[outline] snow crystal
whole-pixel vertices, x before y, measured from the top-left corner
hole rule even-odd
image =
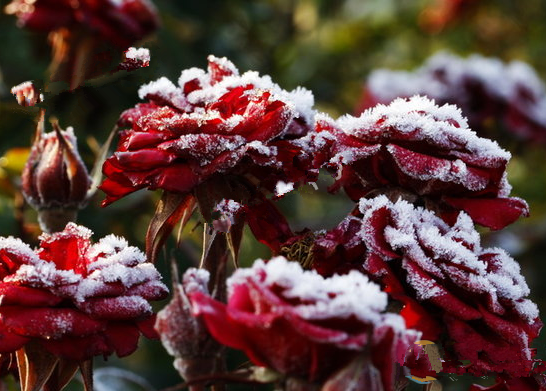
[[[217,57],[213,55],[208,55],[207,59],[209,62],[217,64],[222,68],[227,70],[234,75],[237,76],[239,73],[238,69],[235,66],[230,60],[225,57]]]
[[[149,62],[150,60],[150,54],[149,49],[145,48],[139,48],[131,47],[125,52],[125,56],[128,60],[129,59],[137,60],[143,62]]]
[[[528,322],[533,322],[539,315],[538,306],[530,300],[524,299],[525,300],[516,301],[514,304],[516,311],[527,319]]]
[[[206,73],[203,69],[194,67],[187,69],[183,70],[178,80],[178,84],[182,89],[187,82],[194,80],[198,80],[201,86],[209,86],[209,81]]]
[[[282,181],[278,181],[275,188],[275,195],[278,196],[282,196],[294,190],[294,184],[292,183],[286,183]]]
[[[267,146],[260,141],[256,140],[246,144],[246,148],[254,150],[263,155],[268,156],[272,156],[277,154],[277,147],[273,146]]]
[[[90,272],[99,269],[103,269],[110,266],[114,264],[118,264],[131,267],[142,263],[146,261],[146,258],[143,252],[137,248],[133,246],[122,248],[116,252],[99,257],[93,262],[88,265],[88,271]],[[96,251],[95,249],[92,250]]]
[[[380,312],[384,311],[387,305],[387,294],[381,291],[379,286],[369,281],[367,277],[360,272],[354,271],[342,276],[338,275],[325,279],[314,271],[304,271],[298,263],[288,261],[283,257],[272,258],[268,263],[258,259],[250,269],[238,269],[228,280],[228,288],[232,293],[234,285],[246,284],[249,279],[256,280],[260,274],[259,271],[263,270],[265,277],[265,281],[257,283],[271,287],[275,286],[283,289],[281,295],[289,300],[297,299],[302,304],[294,304],[292,308],[300,316],[305,319],[314,320],[333,318],[341,318],[345,319],[353,316],[366,323],[376,323],[381,321],[382,317]]]
[[[12,275],[5,277],[4,282],[13,282],[27,284],[33,287],[46,288],[57,287],[77,283],[82,280],[82,276],[71,270],[58,270],[54,262],[47,262],[43,260],[39,260],[30,265],[23,265]]]

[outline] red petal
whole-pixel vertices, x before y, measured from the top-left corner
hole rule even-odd
[[[54,306],[61,302],[63,299],[46,290],[21,286],[10,283],[6,283],[0,282],[0,301],[2,306],[16,305],[25,306]]]
[[[512,223],[520,217],[529,215],[528,206],[524,201],[518,198],[465,198],[443,197],[443,200],[449,205],[457,209],[466,211],[476,223],[494,230],[499,230]]]
[[[0,307],[0,316],[7,329],[23,336],[43,338],[59,338],[66,335],[75,336],[84,336],[99,332],[104,329],[104,323],[91,318],[79,311],[65,308],[38,308],[5,306],[7,307]]]

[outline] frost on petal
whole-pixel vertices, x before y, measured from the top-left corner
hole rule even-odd
[[[107,195],[104,206],[140,188],[159,189],[182,193],[190,192],[216,174],[240,176],[252,180],[256,179],[259,187],[273,193],[277,182],[297,184],[316,181],[320,162],[315,157],[309,141],[301,141],[314,131],[314,100],[312,94],[301,87],[288,92],[272,81],[270,77],[251,71],[241,74],[231,62],[225,58],[210,56],[207,70],[192,68],[183,71],[176,85],[164,77],[142,86],[139,91],[139,97],[148,101],[125,111],[117,123],[124,128],[117,150],[104,164],[103,171],[107,178],[101,188]]]

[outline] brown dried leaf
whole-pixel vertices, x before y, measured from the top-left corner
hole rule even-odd
[[[156,211],[148,227],[146,238],[146,254],[149,261],[153,263],[156,261],[159,251],[178,222],[183,226],[187,223],[192,214],[196,204],[195,199],[192,194],[187,193],[183,194],[170,192],[165,191],[157,206]]]

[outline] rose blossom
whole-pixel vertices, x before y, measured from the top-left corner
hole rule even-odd
[[[509,196],[511,188],[506,179],[506,167],[511,155],[492,141],[479,137],[467,127],[466,121],[455,106],[446,105],[439,107],[425,97],[413,97],[407,100],[397,99],[388,106],[380,105],[365,112],[359,118],[347,115],[335,121],[325,116],[319,117],[317,128],[319,134],[325,132],[334,136],[329,142],[331,150],[330,166],[337,171],[336,181],[331,190],[342,187],[353,200],[382,193],[390,194],[394,197],[401,195],[413,202],[423,203],[429,208],[439,211],[447,222],[456,218],[458,209],[466,211],[476,223],[495,229],[500,229],[516,220],[519,216],[528,214],[528,205],[521,199]]]
[[[367,277],[355,271],[343,276],[335,276],[325,279],[312,271],[303,271],[298,263],[288,261],[282,257],[277,257],[266,263],[258,259],[250,269],[238,269],[228,281],[229,298],[227,305],[214,300],[205,293],[198,291],[189,294],[195,313],[203,318],[211,334],[224,345],[243,350],[256,365],[269,367],[283,374],[312,382],[321,382],[343,368],[363,352],[368,352],[372,367],[370,374],[377,371],[385,390],[393,389],[394,381],[395,361],[402,362],[405,351],[419,337],[419,333],[407,330],[401,317],[395,314],[384,313],[387,302],[387,295],[379,290],[378,286],[368,281]],[[344,383],[339,374],[330,379],[335,384]]]
[[[86,30],[88,34],[97,35],[100,40],[108,42],[120,49],[125,49],[155,30],[159,24],[158,18],[154,5],[148,0],[79,0],[75,1],[65,0],[13,0],[6,8],[6,12],[17,16],[19,25],[35,30],[49,32],[63,28],[73,31],[81,29]]]
[[[537,335],[542,326],[536,305],[525,297],[529,294],[529,289],[520,271],[520,267],[506,252],[498,248],[483,248],[469,216],[462,211],[453,225],[449,225],[429,211],[411,205],[405,201],[391,202],[384,195],[371,200],[361,200],[360,207],[362,218],[360,237],[368,249],[364,269],[375,279],[382,282],[388,292],[396,299],[406,304],[406,298],[411,299],[410,304],[402,313],[411,327],[427,332],[424,338],[434,340],[442,330],[447,333],[442,344],[446,351],[447,359],[472,361],[467,371],[480,375],[492,371],[499,373],[504,372],[513,376],[528,376],[533,364],[533,355],[529,345]],[[423,312],[437,320],[436,331],[422,317]]]
[[[489,58],[474,54],[467,58],[463,58],[444,52],[440,52],[431,57],[419,68],[410,72],[381,69],[371,73],[366,83],[364,96],[359,108],[360,112],[379,103],[387,104],[398,97],[410,97],[417,94],[425,95],[441,104],[448,103],[457,105],[468,119],[471,128],[480,135],[498,139],[502,136],[546,143],[546,86],[532,67],[522,61],[503,62],[495,58]]]
[[[148,301],[163,299],[167,293],[167,288],[160,281],[160,275],[152,264],[145,262],[145,257],[137,248],[128,246],[126,240],[110,235],[95,244],[90,243],[91,231],[69,222],[64,231],[53,234],[43,234],[40,238],[40,248],[35,251],[18,239],[12,238],[0,238],[1,270],[0,290],[2,298],[0,305],[0,352],[7,353],[17,350],[30,342],[38,343],[46,350],[65,359],[83,361],[97,355],[107,356],[115,352],[119,357],[130,354],[135,350],[141,333],[150,337],[156,336],[152,329],[154,320],[152,309]]]
[[[180,193],[189,192],[215,174],[251,176],[272,192],[279,181],[290,183],[305,181],[317,175],[317,170],[309,166],[310,157],[303,147],[292,141],[312,130],[314,125],[313,97],[310,92],[300,88],[290,92],[283,90],[267,76],[259,76],[255,71],[240,75],[234,65],[226,59],[209,56],[208,72],[195,68],[183,71],[177,86],[164,77],[141,88],[138,96],[149,101],[124,112],[118,123],[123,129],[117,150],[104,164],[103,171],[106,176],[101,188],[107,195],[104,206],[140,188],[159,189]]]

